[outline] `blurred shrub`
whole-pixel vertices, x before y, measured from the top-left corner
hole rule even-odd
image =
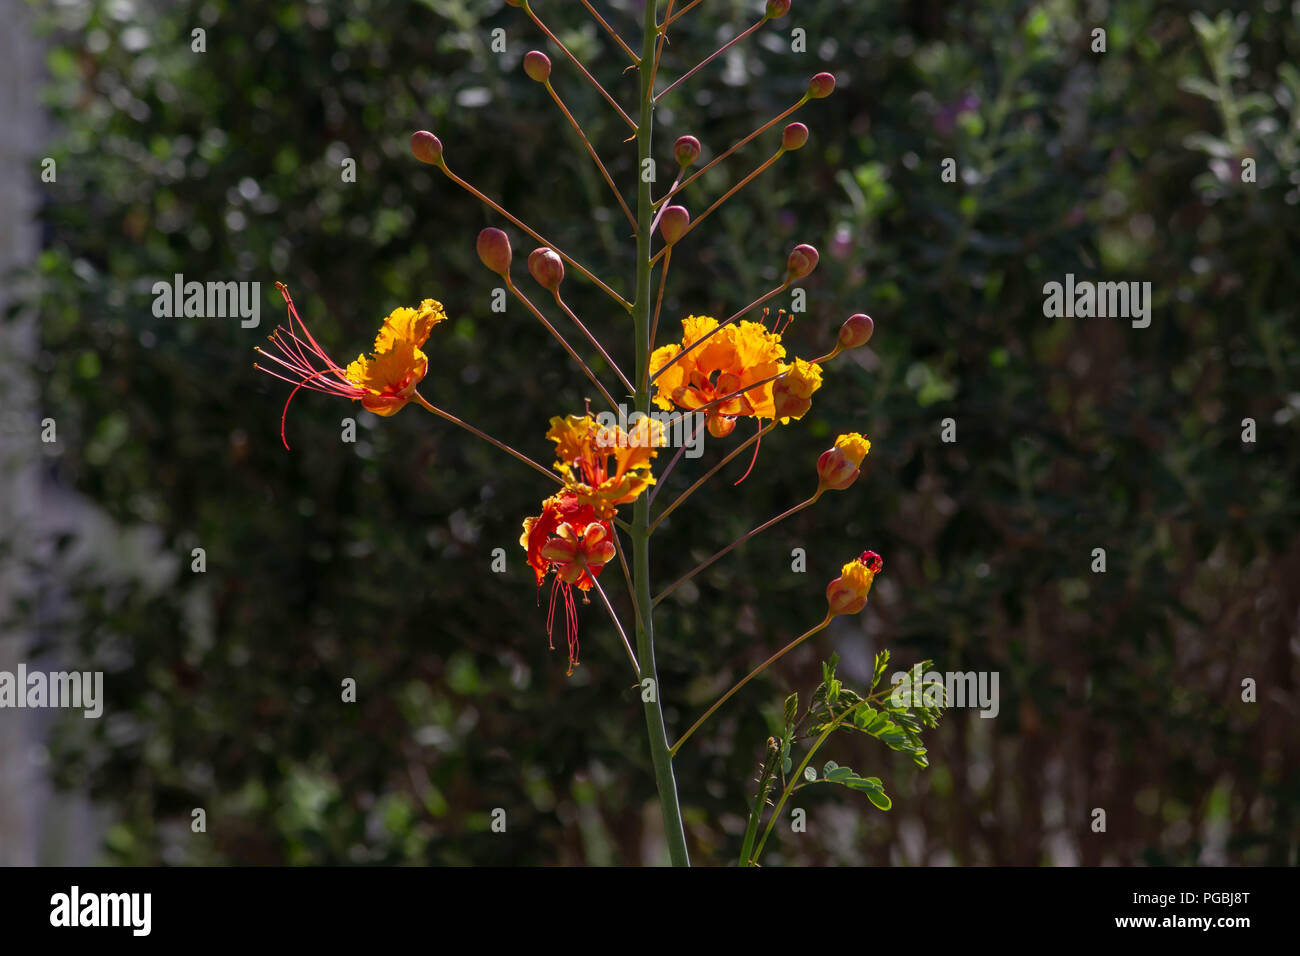
[[[860,680],[883,645],[900,662],[1001,672],[1000,718],[955,710],[936,734],[927,774],[850,751],[844,761],[885,778],[897,802],[889,815],[819,797],[808,836],[773,844],[771,862],[1295,862],[1299,838],[1294,635],[1300,576],[1296,275],[1297,21],[1275,2],[1240,23],[1145,0],[1110,4],[1102,17],[1065,2],[960,4],[800,1],[790,18],[711,64],[658,111],[660,150],[692,131],[712,156],[799,98],[814,71],[836,72],[838,92],[803,109],[813,139],[743,193],[675,256],[663,327],[690,311],[725,315],[776,283],[789,246],[812,240],[824,254],[788,343],[801,355],[819,354],[849,312],[870,311],[878,326],[870,349],[839,359],[806,428],[774,432],[748,481],[737,461],[654,539],[661,582],[810,491],[815,458],[836,431],[862,429],[875,443],[860,483],[734,553],[662,606],[659,660],[670,728],[679,730],[739,675],[821,616],[823,583],[864,546],[886,556],[869,612],[796,655],[731,705],[678,759],[678,777],[698,861],[732,857],[757,756],[785,690],[815,684],[818,661],[834,645],[847,678]],[[476,230],[499,221],[406,152],[410,130],[437,129],[452,167],[623,288],[620,212],[519,60],[544,38],[514,10],[495,2],[146,3],[72,0],[50,12],[49,108],[61,126],[57,187],[47,188],[39,377],[63,439],[53,478],[87,494],[124,526],[156,526],[179,568],[171,586],[156,591],[83,574],[42,639],[74,647],[82,667],[108,670],[109,718],[60,736],[58,773],[114,809],[108,852],[115,862],[603,863],[654,858],[652,791],[636,693],[622,684],[620,650],[594,608],[584,613],[584,666],[566,680],[516,545],[519,523],[548,491],[521,468],[415,411],[384,421],[308,394],[294,401],[286,455],[275,430],[287,389],[253,371],[251,349],[280,314],[272,281],[285,280],[319,339],[358,351],[390,308],[435,295],[455,319],[438,340],[425,394],[542,459],[546,417],[581,407],[581,380],[534,321],[489,311],[493,282],[472,253]],[[1043,284],[1066,276],[1151,281],[1155,312],[1147,330],[1116,320],[1043,318]],[[150,286],[178,272],[193,280],[261,281],[263,325],[152,316]],[[618,52],[578,4],[534,4],[615,95],[632,95]],[[553,51],[556,85],[620,180],[632,181],[624,127]],[[704,6],[679,21],[662,75],[670,79],[754,17],[753,3]],[[769,153],[772,133],[692,186],[686,204],[698,211]],[[627,324],[576,281],[570,301],[627,361]],[[631,38],[636,3],[600,4]],[[672,496],[707,465],[686,463],[666,483]],[[362,439],[340,443],[340,418],[357,414]],[[190,808],[207,808],[209,835],[189,834]],[[509,839],[489,833],[494,807],[509,812]],[[808,574],[789,573],[791,547],[808,548]],[[508,574],[488,573],[494,547],[510,554]],[[1108,833],[1090,833],[1092,807],[1108,809]],[[1239,702],[1245,677],[1259,681],[1259,704]],[[189,573],[193,547],[206,549],[207,573]],[[359,685],[356,705],[339,703],[341,680]],[[807,30],[808,53],[791,53],[792,28]],[[1244,417],[1258,422],[1258,442],[1241,443]],[[1107,573],[1090,572],[1096,547],[1107,549]],[[1245,157],[1258,162],[1253,184],[1237,175]],[[1094,26],[1107,29],[1105,53],[1092,52]],[[942,420],[953,419],[957,443],[940,442]],[[507,53],[490,50],[495,28],[506,30]]]

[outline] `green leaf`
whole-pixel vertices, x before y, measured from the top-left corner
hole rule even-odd
[[[798,707],[798,695],[796,691],[787,697],[784,704],[784,721],[787,728],[793,727],[797,717]]]
[[[892,802],[888,796],[882,791],[871,790],[866,792],[867,797],[870,802],[879,809],[883,811],[891,810]]]
[[[809,782],[815,782],[817,779],[817,773],[814,767],[809,766],[804,769],[804,777]]]

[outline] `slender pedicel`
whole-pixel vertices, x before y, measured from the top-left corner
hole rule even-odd
[[[524,57],[524,69],[529,77],[543,86],[581,139],[594,162],[635,232],[637,225],[635,218],[582,127],[570,111],[550,82],[551,63],[549,57],[539,51],[531,51]]]
[[[675,754],[689,737],[723,704],[746,684],[768,667],[812,636],[825,628],[834,616],[828,613],[823,621],[795,639],[766,660],[735,685],[714,703],[681,737],[670,749],[670,753]]]
[[[614,28],[598,13],[588,0],[580,0],[592,15],[631,59],[632,65],[639,65],[640,59],[624,41]]]
[[[422,129],[411,136],[411,151],[416,159],[439,168],[450,180],[475,197],[541,244],[553,249],[567,263],[630,312],[633,306],[600,279],[552,242],[530,227],[480,191],[471,184],[450,170],[445,162],[441,141],[433,134]]]
[[[656,606],[665,598],[712,564],[735,548],[787,518],[805,509],[815,503],[823,492],[819,489],[810,498],[762,524],[734,541],[694,568],[665,589],[653,599],[652,606]],[[762,437],[761,429],[757,437]]]
[[[497,439],[451,414],[429,403],[417,390],[413,395],[414,400],[428,411],[450,422],[484,440],[540,473],[563,486],[563,478]]]
[[[612,408],[617,409],[617,404],[595,374],[567,340],[529,299],[514,284],[510,273],[512,250],[508,237],[501,229],[488,228],[480,231],[476,244],[478,255],[485,266],[503,279],[507,288],[543,325],[582,369],[592,383],[605,398]]]
[[[684,74],[654,97],[655,101],[664,96],[734,45],[747,37],[762,27],[768,21],[782,17],[788,12],[790,5],[790,0],[769,0],[764,17],[729,41]]]
[[[680,496],[669,505],[649,527],[651,533],[675,510],[720,469],[726,465],[748,447],[758,441],[762,436],[776,427],[777,421],[773,420],[755,435],[740,444],[696,481]]]
[[[606,90],[590,73],[581,62],[550,30],[532,10],[527,0],[507,0],[511,5],[520,7],[553,43],[558,47],[580,72],[615,110],[623,121],[636,133],[637,125]]]

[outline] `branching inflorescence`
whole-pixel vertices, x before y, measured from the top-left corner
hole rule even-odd
[[[734,458],[753,446],[750,475],[764,434],[804,417],[823,383],[825,366],[842,351],[865,346],[874,331],[871,318],[857,313],[844,322],[833,348],[811,360],[791,356],[783,339],[794,316],[764,306],[808,277],[819,265],[816,247],[800,243],[788,254],[783,281],[722,321],[706,315],[687,315],[669,341],[659,345],[659,317],[674,251],[715,212],[784,156],[808,143],[810,129],[799,121],[784,126],[774,152],[693,217],[680,199],[703,175],[836,86],[831,73],[817,73],[800,100],[690,174],[703,150],[697,137],[682,134],[672,146],[678,173],[662,196],[652,196],[652,177],[639,176],[635,202],[629,204],[584,129],[552,84],[552,62],[544,52],[532,50],[522,61],[527,75],[542,87],[579,138],[631,227],[636,243],[636,271],[630,296],[624,296],[566,252],[451,170],[437,135],[421,130],[411,136],[410,152],[540,245],[528,255],[527,272],[565,318],[563,330],[516,285],[512,273],[513,251],[508,234],[495,226],[479,233],[475,249],[484,266],[503,280],[506,289],[549,333],[611,411],[553,416],[545,436],[556,445],[551,470],[431,402],[417,391],[430,363],[421,346],[446,315],[440,303],[426,299],[416,309],[398,309],[383,321],[372,352],[344,368],[331,360],[302,322],[282,285],[290,322],[272,334],[271,373],[301,388],[341,395],[380,415],[392,415],[411,401],[493,445],[559,486],[524,523],[520,542],[539,587],[552,578],[546,631],[552,635],[557,608],[563,608],[569,674],[579,661],[577,589],[584,597],[596,590],[642,687],[648,733],[671,859],[679,865],[689,862],[671,758],[708,718],[754,677],[841,615],[860,612],[883,562],[871,551],[848,563],[827,589],[828,611],[821,622],[763,662],[704,713],[671,748],[667,742],[654,659],[653,607],[731,550],[816,502],[827,491],[846,489],[855,482],[871,443],[857,432],[842,433],[816,463],[817,485],[810,497],[727,545],[651,597],[648,542],[656,529]],[[640,55],[588,1],[582,4],[631,63],[640,80],[635,120],[556,36],[527,0],[507,0],[564,55],[582,81],[591,84],[634,134],[637,171],[651,164],[651,126],[656,105],[732,46],[790,12],[791,0],[768,0],[759,20],[655,93],[670,27],[699,4],[647,0]],[[632,316],[636,361],[629,377],[612,358],[597,333],[572,310],[561,293],[568,266]],[[743,421],[753,432],[652,518],[650,509],[662,481],[703,428],[716,440],[727,440]],[[625,576],[633,620],[627,629],[598,579],[616,556]],[[574,328],[617,382],[605,382],[565,335]],[[657,477],[653,467],[674,429],[683,446]],[[766,790],[785,771],[765,764],[754,815],[763,811]],[[636,410],[616,423],[618,391],[632,399]],[[753,862],[757,817],[753,817],[741,863]],[[788,761],[789,739],[780,753]]]

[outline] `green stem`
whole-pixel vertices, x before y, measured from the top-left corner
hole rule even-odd
[[[759,775],[758,790],[751,811],[741,851],[740,866],[747,866],[750,859],[758,828],[771,786],[775,776],[776,767],[780,756],[780,743],[774,738],[768,737],[766,756]]]
[[[638,611],[637,652],[642,683],[650,679],[652,691],[644,705],[648,737],[670,858],[674,866],[690,865],[661,703],[662,693],[655,664],[649,559],[649,495],[643,494],[635,501],[630,532],[632,565]],[[652,70],[657,32],[658,0],[646,0],[640,73],[640,112],[637,127],[637,241],[635,299],[633,310],[637,376],[636,408],[644,413],[650,412],[650,392],[645,384],[650,350],[649,331],[652,300],[650,253],[651,225],[653,214],[650,184],[641,173],[651,155],[653,114]]]

